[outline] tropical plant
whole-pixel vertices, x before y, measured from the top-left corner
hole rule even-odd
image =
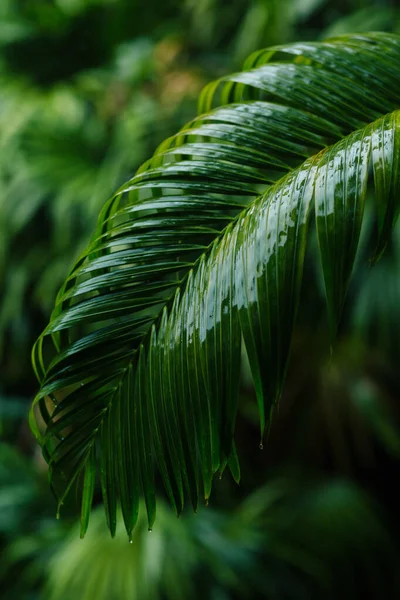
[[[193,114],[195,99],[203,83],[240,65],[244,57],[268,40],[270,44],[323,37],[326,31],[339,33],[379,29],[398,32],[398,11],[389,0],[354,0],[345,3],[329,0],[260,0],[250,3],[245,0],[235,0],[227,7],[213,0],[178,2],[168,0],[158,7],[156,0],[143,6],[132,0],[46,0],[33,0],[27,4],[14,0],[4,0],[0,7],[0,129],[2,133],[0,169],[0,314],[0,394],[25,396],[27,405],[35,389],[35,379],[30,367],[30,347],[45,325],[56,294],[78,254],[87,245],[99,210],[112,191],[131,175],[162,139],[176,130]],[[140,11],[140,23],[127,18],[136,5]]]
[[[369,497],[356,487],[343,481],[300,481],[295,478],[281,477],[270,482],[252,494],[235,511],[223,512],[212,509],[196,516],[187,515],[186,519],[176,520],[160,498],[157,526],[152,534],[148,535],[145,515],[140,515],[133,536],[131,545],[127,545],[122,523],[118,523],[115,539],[111,540],[104,525],[104,516],[99,506],[93,513],[90,532],[84,541],[78,539],[77,528],[73,528],[49,562],[47,587],[49,600],[66,600],[77,595],[84,600],[95,597],[100,600],[130,598],[275,598],[295,600],[344,597],[354,599],[361,586],[375,598],[385,590],[389,598],[395,588],[395,555],[393,542]],[[365,563],[369,565],[368,575],[363,582],[356,572],[364,573]],[[356,574],[354,578],[347,576],[352,569]]]
[[[254,492],[232,510],[207,509],[196,515],[187,514],[184,519],[176,519],[162,499],[158,498],[157,528],[149,535],[144,510],[139,517],[129,546],[121,519],[117,526],[115,539],[111,540],[105,527],[103,510],[98,506],[92,515],[90,531],[84,541],[77,539],[78,527],[71,527],[72,518],[55,521],[51,499],[44,484],[44,472],[37,473],[37,463],[30,461],[14,448],[2,442],[0,446],[0,555],[0,592],[2,599],[67,600],[73,597],[106,599],[221,598],[275,598],[295,600],[342,597],[347,598],[364,597],[363,588],[372,597],[396,597],[396,544],[381,515],[379,507],[358,487],[344,480],[297,477],[293,472],[270,478],[269,482]]]
[[[390,242],[397,216],[400,181],[400,36],[371,33],[334,38],[322,43],[303,43],[274,47],[252,54],[240,72],[207,85],[200,98],[198,116],[174,136],[168,139],[103,208],[93,238],[72,269],[60,291],[49,324],[34,347],[33,362],[42,386],[33,404],[30,421],[49,465],[51,485],[61,505],[75,482],[82,486],[81,535],[87,527],[98,472],[108,525],[114,536],[118,501],[129,537],[138,517],[140,491],[144,496],[150,529],[155,519],[155,463],[174,511],[181,513],[186,490],[196,510],[201,486],[207,503],[215,473],[222,474],[228,464],[235,480],[240,476],[234,438],[242,344],[246,350],[254,381],[260,417],[261,445],[282,392],[299,303],[304,264],[315,270],[316,290],[322,280],[326,296],[330,342],[333,346],[359,247],[370,249],[370,261],[375,264]],[[376,236],[366,229],[371,220],[376,226]]]

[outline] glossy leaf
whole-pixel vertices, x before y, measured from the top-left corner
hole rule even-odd
[[[31,423],[49,463],[52,486],[61,503],[80,473],[84,473],[82,528],[86,529],[93,479],[92,470],[94,449],[110,532],[115,533],[118,501],[129,537],[137,519],[140,491],[145,497],[150,529],[155,519],[155,464],[175,513],[180,514],[187,494],[196,510],[200,492],[208,502],[215,473],[222,474],[227,464],[236,480],[240,473],[234,441],[242,339],[248,355],[258,400],[261,444],[282,391],[299,300],[310,219],[315,217],[332,336],[336,331],[356,257],[368,188],[375,197],[379,239],[377,255],[385,248],[398,213],[400,116],[399,110],[400,42],[397,37],[370,33],[319,44],[301,44],[270,49],[249,59],[250,70],[222,79],[206,88],[200,102],[201,110],[221,105],[198,117],[161,145],[157,151],[103,208],[93,239],[76,263],[58,295],[50,323],[34,347],[33,358],[41,386],[31,413]],[[40,434],[38,413],[44,422],[45,432]]]

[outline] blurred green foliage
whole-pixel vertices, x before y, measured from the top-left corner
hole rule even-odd
[[[60,522],[51,517],[52,504],[44,492],[42,477],[14,448],[0,445],[0,506],[1,510],[0,533],[3,549],[0,570],[1,598],[44,598],[49,600],[92,599],[99,600],[201,598],[272,598],[301,600],[362,597],[361,592],[377,599],[383,590],[391,598],[398,588],[395,574],[396,558],[394,542],[374,502],[353,484],[343,480],[303,479],[289,472],[273,479],[250,495],[233,510],[202,509],[198,515],[186,514],[178,520],[160,499],[156,530],[148,532],[143,510],[129,544],[120,518],[115,539],[110,539],[102,508],[96,509],[91,520],[90,531],[84,540],[79,540],[79,528],[70,526],[68,519]]]
[[[398,429],[399,374],[400,232],[382,261],[373,269],[357,271],[340,341],[331,359],[319,299],[310,299],[305,291],[285,395],[266,449],[260,453],[251,381],[244,371],[238,446],[244,474],[240,489],[227,479],[220,481],[212,497],[213,510],[201,509],[196,518],[185,514],[178,522],[162,504],[156,530],[149,534],[143,524],[136,529],[131,547],[121,532],[113,542],[108,538],[101,511],[94,516],[86,539],[81,542],[71,524],[76,508],[72,499],[62,522],[57,520],[41,462],[24,421],[28,405],[36,386],[30,364],[30,347],[46,322],[58,288],[91,233],[101,206],[163,139],[192,117],[200,88],[210,79],[239,67],[247,55],[261,46],[374,29],[400,32],[400,10],[395,0],[232,0],[229,4],[212,0],[149,0],[1,0],[0,9],[0,369],[0,594],[2,598],[66,600],[70,598],[232,598],[310,599],[346,597],[394,598],[400,592],[396,579],[396,513],[399,497],[392,484],[398,473],[399,442]],[[327,475],[346,477],[328,482]]]

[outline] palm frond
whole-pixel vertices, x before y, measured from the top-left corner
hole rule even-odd
[[[115,538],[111,540],[104,525],[104,513],[97,508],[93,513],[91,529],[85,540],[77,540],[77,532],[75,528],[70,531],[65,543],[51,559],[48,570],[47,596],[53,600],[64,600],[70,596],[73,589],[83,599],[90,600],[94,595],[100,599],[112,598],[116,600],[123,597],[156,599],[161,598],[171,599],[178,598],[196,597],[196,589],[194,579],[194,572],[200,561],[191,529],[183,521],[177,520],[169,511],[161,498],[158,503],[160,527],[149,536],[146,520],[141,514],[133,535],[131,545],[127,545],[122,523],[118,525]]]
[[[200,488],[208,500],[214,475],[228,466],[236,479],[240,475],[233,439],[237,407],[242,337],[250,360],[259,406],[262,441],[273,410],[282,392],[301,287],[310,218],[315,219],[332,336],[340,317],[356,255],[368,187],[375,193],[379,235],[375,256],[382,254],[398,214],[396,196],[400,187],[400,37],[372,33],[318,44],[303,44],[270,49],[252,57],[243,72],[208,85],[200,101],[200,111],[207,110],[159,147],[156,153],[102,209],[95,234],[59,292],[51,320],[34,348],[33,361],[42,386],[31,411],[31,423],[49,463],[51,482],[60,504],[79,476],[83,476],[82,535],[87,527],[97,469],[111,534],[115,533],[118,498],[129,536],[136,521],[140,489],[145,497],[150,528],[155,518],[155,461],[172,505],[179,515],[187,491],[196,509]],[[39,413],[46,429],[41,434]]]

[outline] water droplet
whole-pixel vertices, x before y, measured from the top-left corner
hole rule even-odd
[[[205,500],[205,506],[208,507],[209,503],[209,501],[207,497]]]
[[[152,532],[152,528],[148,528],[148,531],[149,533]]]
[[[260,442],[259,447],[260,450],[263,450],[264,448],[263,444],[264,443]]]
[[[132,545],[133,541],[130,537],[129,542],[130,545],[131,543]]]

